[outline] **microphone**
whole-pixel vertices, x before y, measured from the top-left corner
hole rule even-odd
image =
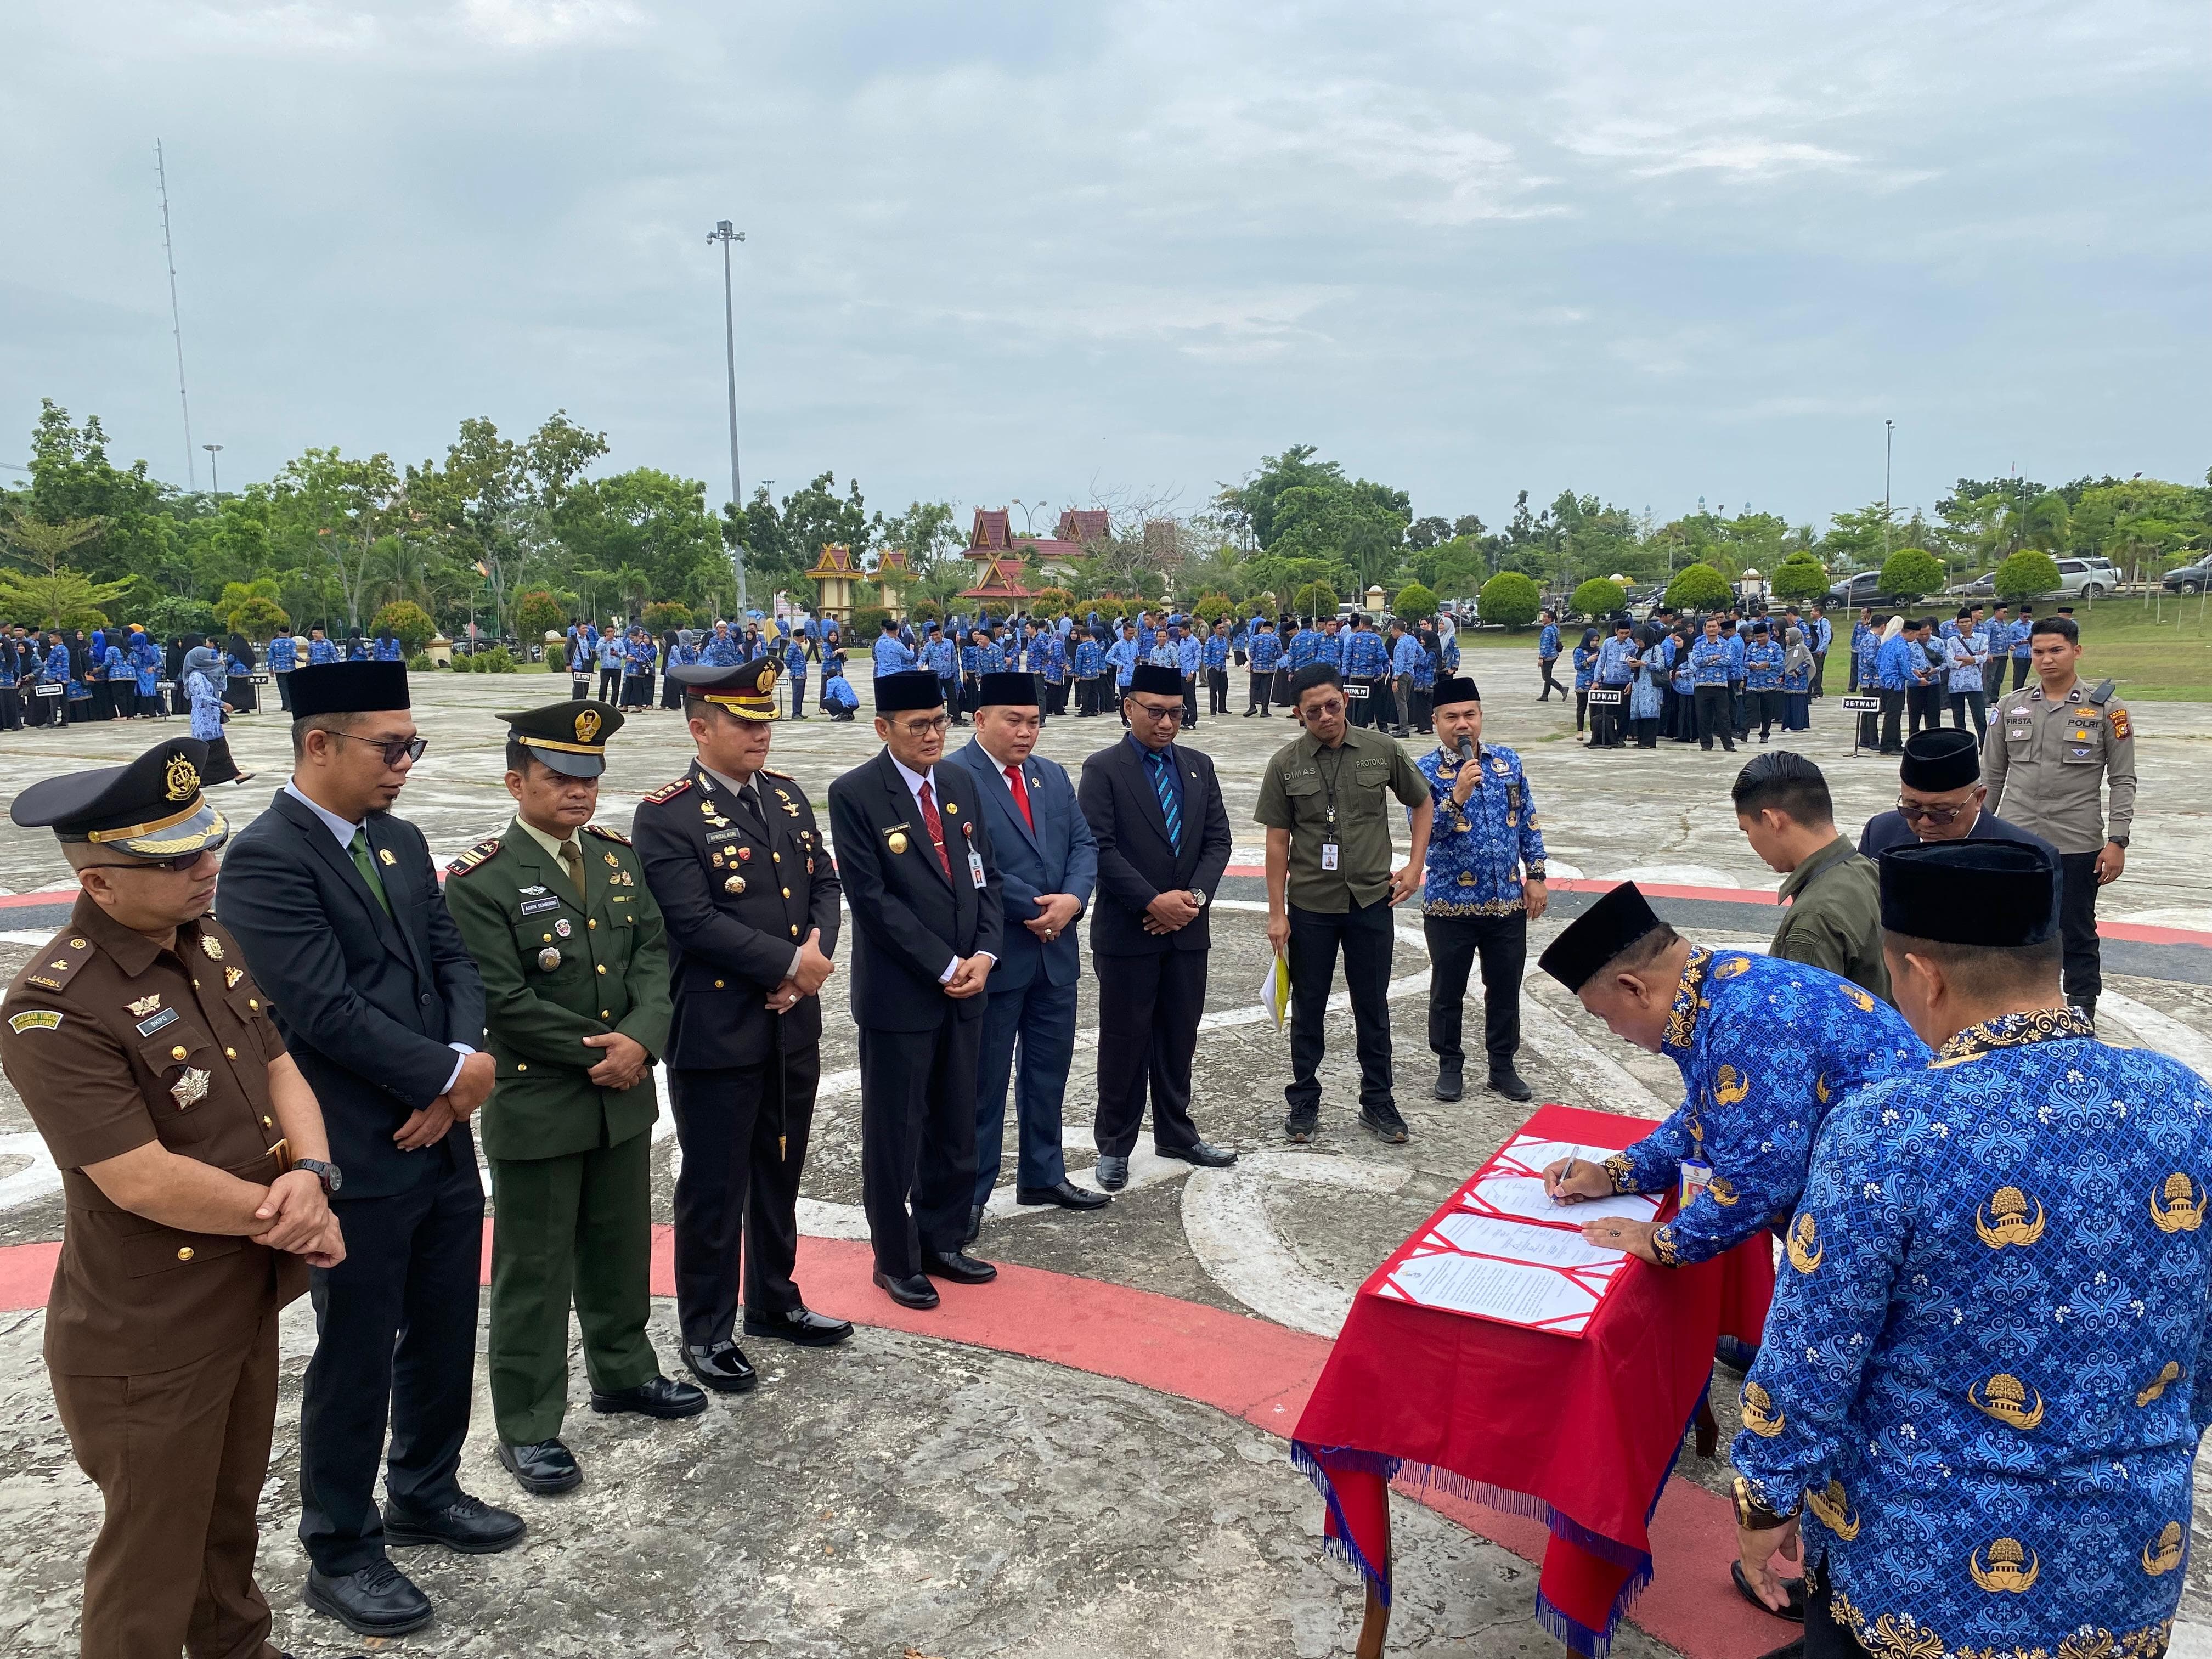
[[[1475,757],[1475,747],[1471,738],[1463,733],[1459,740],[1458,753],[1463,762],[1472,762]]]

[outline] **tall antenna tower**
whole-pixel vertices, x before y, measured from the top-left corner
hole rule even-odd
[[[197,492],[196,459],[192,444],[181,340],[180,311],[179,307],[164,158],[161,141],[156,140],[157,176],[164,240],[164,246],[173,315],[173,336],[175,344],[188,467],[188,483],[193,492]]]

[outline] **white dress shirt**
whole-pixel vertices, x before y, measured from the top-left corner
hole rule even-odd
[[[933,801],[941,816],[943,805],[942,792],[934,777],[934,768],[927,774],[917,773],[908,768],[893,755],[892,763],[914,799],[917,813],[921,813],[921,791],[926,781],[931,789]],[[956,952],[939,977],[939,984],[949,983],[957,969],[960,959]],[[998,959],[996,953],[981,951],[995,964]]]

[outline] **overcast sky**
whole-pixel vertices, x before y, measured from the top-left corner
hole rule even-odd
[[[2212,457],[2211,35],[2202,0],[1966,4],[1720,0],[1565,3],[844,3],[762,7],[713,0],[436,0],[411,4],[224,0],[33,0],[10,7],[0,80],[6,194],[0,246],[0,460],[18,464],[41,395],[106,419],[118,457],[185,479],[152,147],[166,143],[194,442],[219,441],[226,489],[311,446],[438,456],[465,416],[525,430],[557,406],[611,437],[610,466],[654,465],[729,489],[717,218],[738,223],[738,379],[745,484],[857,474],[874,506],[1178,490],[1185,507],[1297,441],[1412,492],[1417,512],[1504,518],[1518,488],[1541,500],[1570,485],[1665,520],[1705,500],[1814,520],[1881,495],[1884,417],[1897,421],[1895,500],[1930,503],[1958,474],[2136,472],[2200,481]]]

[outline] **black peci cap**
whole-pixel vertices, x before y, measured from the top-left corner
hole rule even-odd
[[[291,677],[292,714],[295,721],[331,714],[354,714],[405,710],[410,707],[407,672],[404,664],[392,661],[349,661],[313,665],[295,670]]]
[[[978,707],[996,706],[1040,707],[1036,676],[1027,672],[989,672],[979,676]]]
[[[2028,842],[2000,839],[1969,840],[1902,845],[1883,853],[1879,860],[1881,927],[1887,932],[1944,944],[1998,949],[2013,949],[2045,944],[2057,933],[2060,871],[2047,849]]]
[[[530,749],[536,759],[557,773],[580,779],[594,779],[605,773],[605,744],[623,726],[627,717],[617,708],[596,700],[563,700],[538,708],[497,715],[509,728],[509,738]]]
[[[1960,728],[1936,728],[1915,733],[1905,743],[1900,766],[1900,782],[1905,787],[1929,793],[1939,793],[1965,787],[1980,781],[1979,746],[1973,734]]]
[[[1480,702],[1479,690],[1473,679],[1462,677],[1448,676],[1439,678],[1434,682],[1431,698],[1431,707],[1437,709],[1462,703]]]
[[[1602,896],[1552,942],[1540,957],[1540,967],[1571,992],[1576,992],[1608,963],[1662,924],[1633,882],[1622,882]]]
[[[1140,664],[1133,667],[1130,684],[1125,695],[1145,694],[1179,696],[1183,695],[1182,678],[1177,670],[1163,665]]]
[[[883,676],[874,681],[875,710],[878,716],[905,711],[940,708],[945,703],[943,685],[933,672],[927,671],[909,671]]]
[[[667,677],[683,688],[684,696],[699,697],[739,718],[758,721],[773,721],[778,717],[774,692],[781,668],[773,657],[762,656],[741,664],[726,666],[709,665],[679,665],[667,669]]]
[[[190,738],[165,740],[126,765],[93,769],[42,780],[23,789],[14,799],[9,816],[21,828],[52,828],[63,843],[97,843],[148,861],[172,860],[218,848],[228,839],[228,821],[203,797],[201,779],[207,759],[207,744]]]

